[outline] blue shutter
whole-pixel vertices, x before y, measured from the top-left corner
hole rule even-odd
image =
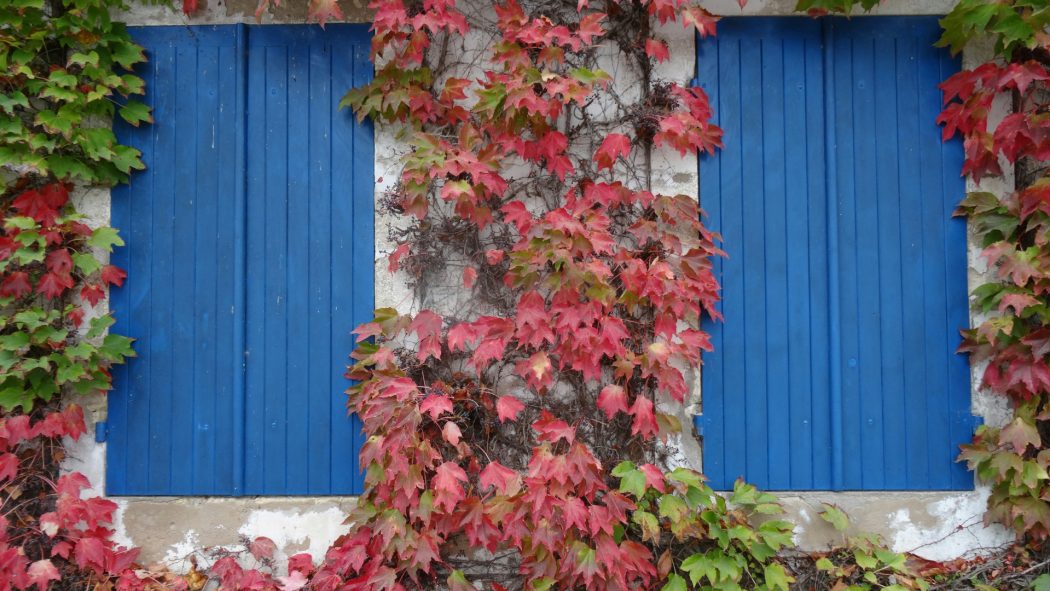
[[[236,428],[241,361],[237,351],[242,334],[243,290],[236,279],[241,266],[235,254],[244,219],[242,177],[229,172],[243,169],[242,28],[162,27],[133,30],[136,40],[147,48],[149,61],[142,71],[156,124],[137,128],[117,123],[118,140],[141,149],[149,169],[112,191],[112,219],[127,243],[113,255],[114,262],[130,274],[123,287],[111,289],[111,305],[118,320],[113,331],[136,338],[137,357],[116,370],[108,411],[107,491],[112,494],[228,494],[234,491]]]
[[[246,494],[348,494],[362,490],[357,464],[361,424],[346,416],[345,375],[349,353],[355,348],[351,329],[371,318],[373,307],[373,140],[370,126],[355,124],[353,113],[337,106],[346,91],[371,79],[370,39],[364,26],[330,25],[323,30],[315,26],[254,27],[249,37],[248,142],[248,336],[246,420]]]
[[[138,357],[117,370],[108,407],[107,493],[117,495],[349,494],[361,491],[356,451],[360,444],[359,424],[345,412],[345,365],[353,344],[349,330],[371,317],[373,272],[372,131],[336,107],[342,92],[371,78],[365,25],[239,27],[145,27],[132,29],[136,40],[146,48],[150,61],[142,69],[156,124],[139,128],[116,123],[117,138],[142,150],[148,169],[113,191],[113,224],[123,232],[127,246],[114,254],[114,262],[130,272],[124,287],[111,290],[117,332],[136,338]]]
[[[724,292],[724,323],[709,323],[716,352],[704,356],[702,416],[696,421],[704,437],[704,469],[716,488],[727,489],[738,476],[767,489],[971,489],[972,477],[954,459],[971,432],[969,369],[965,358],[954,353],[959,329],[967,325],[965,224],[949,215],[966,188],[959,175],[963,153],[957,141],[942,145],[935,121],[942,100],[937,85],[960,66],[932,45],[940,32],[935,19],[919,17],[867,17],[858,19],[744,18],[722,20],[718,37],[698,45],[699,83],[708,91],[725,134],[726,150],[701,162],[701,204],[709,214],[708,225],[723,234],[729,257],[715,264]]]

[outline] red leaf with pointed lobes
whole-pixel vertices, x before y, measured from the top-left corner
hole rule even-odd
[[[308,9],[308,17],[313,20],[316,20],[320,25],[323,28],[328,20],[342,20],[345,18],[338,4],[337,0],[311,0]]]
[[[639,467],[640,471],[645,475],[646,485],[653,488],[662,493],[666,493],[668,489],[667,488],[663,473],[655,465],[647,463]]]
[[[526,235],[534,222],[534,216],[530,213],[522,201],[511,201],[502,207],[500,211],[504,214],[504,219],[508,222],[514,224],[518,231],[522,236]]]
[[[100,272],[100,277],[103,282],[120,287],[128,275],[125,271],[114,265],[105,265]]]
[[[609,168],[611,169],[618,157],[626,157],[631,151],[630,138],[624,135],[614,133],[607,136],[603,141],[599,148],[594,155],[594,160],[599,170]]]
[[[442,430],[442,436],[447,442],[454,446],[458,446],[462,437],[462,433],[458,425],[452,421],[447,421]]]
[[[496,404],[497,413],[500,423],[505,422],[508,420],[516,420],[517,416],[525,407],[523,403],[516,397],[511,395],[506,395],[499,398]]]
[[[391,273],[397,272],[400,267],[400,262],[402,258],[410,252],[410,245],[407,243],[402,243],[395,248],[393,252],[389,256],[389,264],[388,268]]]
[[[537,391],[543,391],[553,383],[553,366],[550,359],[545,351],[540,351],[535,353],[530,357],[519,362],[515,365],[515,369],[518,375],[525,379],[528,385]]]
[[[466,497],[460,482],[468,481],[466,473],[459,465],[451,462],[445,462],[438,467],[433,482],[433,487],[435,494],[434,507],[443,508],[447,511],[453,511],[458,503]]]
[[[74,283],[72,277],[67,273],[58,274],[60,273],[49,272],[43,276],[37,286],[36,292],[48,298],[55,299],[59,297],[68,289],[73,287]],[[96,305],[97,301],[91,304]]]
[[[17,475],[18,471],[18,457],[13,453],[0,454],[0,484],[4,484],[8,481],[13,481]]]
[[[51,251],[47,256],[46,261],[46,265],[49,271],[60,274],[67,274],[72,270],[73,264],[71,257],[67,249],[62,248]]]
[[[665,41],[657,39],[647,39],[645,42],[645,51],[648,56],[654,59],[659,63],[666,61],[670,58],[669,47]]]
[[[490,249],[485,252],[486,262],[490,265],[497,265],[504,259],[505,253],[503,250],[495,249]]]
[[[65,205],[68,200],[68,192],[64,186],[58,183],[54,183],[37,189],[27,190],[20,194],[12,203],[12,207],[21,215],[30,217],[45,227],[54,225],[59,213],[59,208]]]
[[[575,429],[562,420],[558,419],[546,410],[541,412],[540,418],[532,424],[533,429],[538,433],[537,440],[554,443],[561,439],[565,439],[570,445],[575,439]]]
[[[638,396],[630,411],[634,418],[631,431],[632,435],[640,435],[645,438],[655,436],[658,432],[658,426],[655,418],[653,402],[643,396]]]
[[[442,354],[440,338],[440,333],[442,325],[442,317],[429,310],[422,310],[415,317],[410,325],[410,330],[419,337],[419,349],[417,353],[417,358],[420,362],[424,362],[430,357],[440,360]]]
[[[578,528],[581,532],[585,532],[589,531],[588,524],[588,517],[589,513],[587,507],[579,497],[567,497],[560,505],[565,523],[565,526]]]
[[[255,559],[262,560],[272,558],[277,549],[276,544],[269,538],[264,536],[260,536],[251,541],[249,547],[249,551]]]
[[[581,18],[577,32],[577,34],[584,44],[591,45],[593,41],[594,37],[601,37],[605,32],[600,23],[607,17],[602,13],[589,13]]]
[[[61,580],[61,576],[58,570],[49,559],[44,559],[33,562],[26,571],[29,578],[30,584],[36,584],[38,591],[47,591],[50,581],[56,581]]]
[[[105,556],[106,550],[102,540],[95,537],[83,537],[76,542],[74,553],[74,558],[77,565],[82,568],[89,568],[100,573],[105,569]]]
[[[520,475],[515,471],[502,465],[497,461],[492,461],[482,470],[479,476],[479,482],[483,490],[493,486],[499,494],[510,496],[516,495],[520,488],[521,482]]]
[[[698,6],[686,7],[682,12],[683,24],[687,26],[692,25],[696,28],[701,38],[716,35],[716,24],[719,18],[703,8]]]
[[[88,284],[83,287],[80,296],[92,306],[96,306],[105,296],[105,292],[102,286],[98,284]]]
[[[604,411],[608,418],[612,419],[618,412],[628,412],[626,391],[619,385],[612,384],[604,387],[599,394],[597,401],[597,406],[600,410]]]
[[[477,277],[477,270],[473,267],[469,266],[464,268],[462,276],[463,286],[466,289],[471,289],[474,285],[476,281]]]
[[[32,292],[32,287],[29,281],[29,277],[27,273],[22,271],[17,271],[11,273],[5,277],[0,285],[0,297],[22,297]]]
[[[468,344],[471,344],[478,339],[479,335],[477,329],[472,323],[465,322],[453,326],[448,332],[448,346],[451,351],[465,351]]]
[[[301,572],[306,575],[310,574],[314,571],[313,558],[309,553],[303,552],[290,557],[288,561],[288,570],[291,572]]]
[[[298,571],[290,571],[289,576],[277,577],[277,579],[280,583],[280,591],[298,591],[304,587],[309,581],[303,573]]]
[[[420,404],[420,410],[422,413],[429,414],[431,418],[435,420],[444,414],[453,412],[453,403],[451,399],[443,395],[430,395]]]

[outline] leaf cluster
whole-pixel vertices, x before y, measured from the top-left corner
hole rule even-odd
[[[116,114],[134,126],[153,121],[147,106],[127,97],[144,92],[144,81],[132,71],[136,65],[146,60],[142,49],[131,40],[123,24],[111,21],[109,11],[125,7],[121,0],[62,0],[51,4],[43,0],[14,0],[0,4],[0,168],[20,174],[31,172],[45,178],[111,185],[126,180],[131,170],[144,168],[138,150],[118,143],[108,123]]]

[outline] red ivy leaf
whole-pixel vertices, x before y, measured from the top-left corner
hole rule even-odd
[[[47,255],[46,261],[46,265],[49,271],[60,274],[68,274],[72,269],[73,263],[70,255],[67,249],[62,248],[54,250]]]
[[[345,18],[336,0],[311,0],[308,9],[309,18],[317,20],[323,29],[328,20],[342,20]]]
[[[617,158],[621,156],[626,157],[630,152],[630,140],[627,136],[620,134],[609,134],[603,141],[601,145],[594,155],[594,159],[599,170],[607,168],[612,168]]]
[[[442,395],[430,395],[420,404],[420,412],[429,414],[431,418],[435,420],[444,414],[453,412],[453,401],[446,396]]]
[[[434,506],[451,512],[455,509],[457,504],[465,498],[465,494],[460,483],[468,480],[467,475],[461,467],[451,462],[445,462],[438,467],[433,482],[433,488],[436,493],[434,502]]]
[[[5,277],[0,285],[0,297],[21,297],[32,292],[32,287],[29,281],[29,277],[27,273],[22,271],[16,271]]]
[[[288,561],[288,570],[291,572],[301,572],[307,575],[311,574],[314,570],[313,559],[309,553],[303,552],[290,557]]]
[[[185,14],[189,15],[195,13],[199,8],[199,0],[182,0],[182,9]]]
[[[498,417],[501,423],[510,420],[516,420],[517,415],[525,408],[524,404],[514,396],[508,395],[500,397],[497,401],[496,405]]]
[[[22,193],[13,201],[12,206],[19,214],[30,217],[45,227],[54,225],[60,208],[68,201],[68,192],[63,185],[55,183],[41,188],[28,190]]]
[[[597,407],[601,410],[611,419],[619,412],[628,412],[626,393],[622,387],[617,385],[608,385],[602,389],[597,400]]]
[[[389,256],[389,266],[388,268],[391,273],[398,271],[400,267],[400,262],[403,257],[409,253],[410,249],[410,245],[407,243],[402,243],[396,247],[394,251]]]
[[[667,43],[662,40],[656,39],[647,39],[645,42],[645,51],[648,56],[654,59],[659,63],[668,60],[670,57],[669,49]]]
[[[632,423],[632,435],[640,435],[643,437],[649,437],[657,434],[658,428],[654,413],[653,403],[647,398],[643,396],[638,396],[629,412],[635,417]]]
[[[482,489],[493,487],[501,494],[506,495],[512,495],[516,493],[520,487],[520,478],[517,472],[500,464],[498,461],[492,461],[482,470],[479,476],[479,482]]]
[[[539,441],[556,442],[561,439],[565,439],[570,445],[575,439],[575,430],[564,421],[555,417],[550,413],[544,410],[538,420],[533,423],[532,427],[537,432]]]
[[[276,544],[269,538],[264,536],[260,536],[251,541],[249,547],[249,551],[255,559],[262,560],[272,558],[277,549]]]
[[[486,262],[490,265],[497,265],[504,259],[505,253],[503,250],[495,249],[490,249],[485,252]]]
[[[463,284],[464,288],[468,289],[472,288],[475,283],[477,276],[477,272],[475,268],[467,266],[469,267],[464,268],[462,276]]]
[[[103,282],[120,287],[128,275],[125,271],[114,265],[105,265],[100,272],[100,277]]]
[[[49,272],[43,276],[37,286],[37,293],[51,299],[55,299],[61,296],[67,289],[72,288],[74,283],[72,277],[67,273],[61,273]]]
[[[17,243],[13,239],[6,236],[0,236],[0,260],[5,260],[11,256],[16,251],[18,247]]]
[[[55,581],[62,580],[58,570],[49,559],[44,559],[33,562],[27,570],[30,584],[36,584],[38,591],[46,591],[50,581]]]
[[[683,24],[695,26],[701,38],[716,35],[716,24],[719,18],[715,16],[704,8],[697,6],[682,9]]]
[[[74,551],[74,559],[77,565],[81,568],[90,568],[99,572],[103,571],[105,564],[105,547],[101,539],[94,537],[83,537],[77,541]]]
[[[98,284],[88,284],[81,289],[81,297],[92,306],[96,306],[105,296],[105,292],[102,286]]]
[[[309,581],[303,573],[299,571],[290,571],[289,576],[277,577],[277,579],[280,583],[280,587],[281,591],[298,591],[304,587]]]
[[[18,457],[12,453],[0,454],[0,483],[4,483],[6,481],[13,481],[17,475],[18,469]]]
[[[452,421],[447,421],[442,430],[442,436],[447,442],[454,446],[458,446],[459,443],[462,437],[462,432],[456,423]]]

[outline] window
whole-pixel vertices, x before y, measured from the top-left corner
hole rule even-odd
[[[724,323],[711,325],[715,352],[705,356],[702,381],[703,415],[696,420],[704,439],[704,469],[716,488],[727,489],[741,476],[761,487],[774,490],[971,489],[973,477],[954,459],[974,429],[968,361],[954,351],[968,322],[965,221],[950,218],[955,205],[965,194],[960,143],[942,144],[936,120],[941,104],[940,82],[959,69],[959,63],[932,46],[940,32],[935,18],[866,17],[853,19],[743,18],[722,20],[717,38],[698,42],[699,83],[708,90],[727,144],[721,154],[700,161],[701,205],[708,213],[708,226],[722,234],[729,257],[716,263],[722,285]]]
[[[107,492],[114,495],[237,495],[354,494],[362,489],[356,462],[361,434],[357,419],[346,415],[344,374],[353,343],[351,328],[371,317],[373,306],[373,141],[371,128],[337,105],[345,91],[372,78],[366,25],[332,25],[323,30],[315,26],[141,27],[132,32],[150,58],[142,73],[156,123],[138,128],[117,124],[119,140],[142,150],[147,169],[113,192],[112,218],[127,243],[114,257],[129,272],[126,284],[111,294],[118,321],[114,331],[136,338],[137,357],[118,370],[109,400]]]

